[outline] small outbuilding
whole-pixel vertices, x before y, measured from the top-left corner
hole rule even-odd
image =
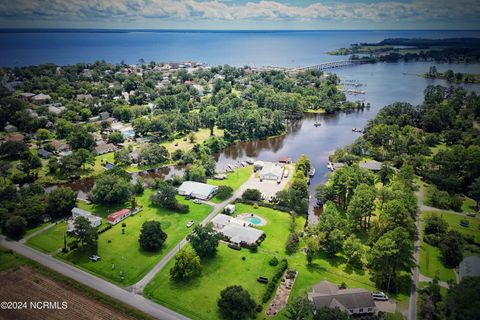
[[[282,178],[283,174],[283,168],[278,165],[271,163],[269,163],[262,168],[259,175],[261,180],[278,180]]]
[[[367,161],[360,163],[359,162],[359,167],[373,171],[380,171],[383,163],[375,160],[369,160],[371,161]]]
[[[236,206],[234,204],[230,204],[228,205],[224,208],[224,212],[229,215],[232,215],[236,210]]]
[[[79,216],[86,218],[90,223],[91,227],[96,227],[100,226],[102,222],[102,218],[98,216],[92,214],[88,211],[81,209],[77,207],[75,207],[71,210],[72,214],[72,219],[69,220],[67,230],[69,232],[73,232],[75,229],[74,223],[76,218],[81,217]]]
[[[107,219],[108,223],[114,225],[120,222],[125,219],[131,215],[132,215],[132,211],[126,208],[112,213],[107,216]]]

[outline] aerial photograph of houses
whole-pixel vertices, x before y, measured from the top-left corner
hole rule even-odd
[[[0,2],[0,320],[154,319],[169,320],[480,320],[480,0],[97,0],[20,0]]]

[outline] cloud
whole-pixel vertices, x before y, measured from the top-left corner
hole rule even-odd
[[[480,15],[480,7],[477,0],[425,0],[405,2],[400,0],[380,2],[331,3],[325,4],[319,2],[304,6],[289,4],[285,4],[275,1],[252,1],[240,4],[216,0],[79,0],[75,1],[63,0],[17,0],[13,1],[1,1],[0,6],[0,17],[28,19],[98,21],[105,19],[117,21],[161,19],[180,20],[233,21],[303,21],[336,20],[343,21],[347,20],[380,22],[385,21],[406,21],[470,19],[475,22]]]

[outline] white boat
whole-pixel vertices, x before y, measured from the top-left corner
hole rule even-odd
[[[309,171],[309,176],[312,177],[315,175],[316,169],[313,167],[311,167]]]
[[[248,158],[247,160],[246,158],[246,163],[250,165],[252,165],[254,162],[254,160],[250,158]]]
[[[327,167],[329,170],[334,171],[334,167],[332,162],[328,162]]]

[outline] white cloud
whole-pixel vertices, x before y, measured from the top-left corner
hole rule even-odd
[[[275,1],[252,1],[241,4],[216,0],[81,0],[74,1],[64,0],[16,0],[14,1],[1,1],[0,6],[0,16],[27,19],[31,18],[52,20],[57,19],[69,19],[87,21],[96,21],[104,19],[122,20],[157,19],[189,20],[240,21],[249,20],[276,21],[289,20],[309,21],[328,20],[359,20],[380,22],[385,21],[419,21],[429,19],[469,19],[476,21],[480,15],[479,0],[424,0],[408,2],[392,1],[369,3],[364,2],[325,4],[320,2],[305,6],[283,4]]]

